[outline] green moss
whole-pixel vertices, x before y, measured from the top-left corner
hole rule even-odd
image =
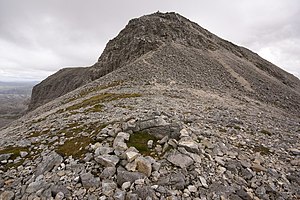
[[[134,94],[128,94],[120,93],[122,94],[108,93],[102,93],[89,98],[82,101],[81,103],[75,104],[65,109],[68,111],[72,111],[77,110],[81,108],[85,108],[85,107],[98,105],[98,109],[101,110],[102,106],[99,103],[105,102],[112,101],[125,98],[130,98],[139,97],[142,95],[133,93]]]
[[[257,146],[253,148],[253,151],[256,152],[260,152],[261,155],[269,155],[271,153],[269,149],[270,148],[265,147],[261,145],[259,146]]]
[[[227,132],[227,130],[223,128],[219,128],[219,132]]]
[[[148,133],[144,132],[136,132],[132,134],[131,135],[129,141],[127,143],[128,147],[135,147],[141,154],[146,155],[150,155],[152,151],[148,148],[147,143],[149,140],[153,140],[154,141],[154,145],[152,146],[155,146],[157,141],[157,138],[153,136]]]
[[[94,112],[101,112],[103,107],[103,105],[99,104],[97,104],[85,110],[85,112],[89,112],[87,113]]]
[[[98,91],[99,91],[109,88],[114,87],[119,85],[124,81],[116,81],[112,83],[107,85],[102,85],[95,87],[89,88],[80,92],[78,95],[71,98],[65,101],[65,103],[68,103],[77,99],[82,98],[93,92]]]
[[[35,131],[31,133],[30,134],[27,138],[38,137],[42,135],[44,135],[49,133],[49,128],[48,130],[40,131]]]
[[[57,153],[58,153],[63,156],[71,156],[74,158],[79,159],[83,157],[88,151],[87,152],[86,148],[89,144],[93,142],[93,140],[89,137],[78,137],[68,140],[62,145],[57,148]]]
[[[0,150],[0,154],[11,154],[13,155],[9,158],[13,160],[16,159],[19,155],[20,157],[20,152],[23,151],[29,152],[29,151],[28,147],[21,147],[7,146],[9,147],[5,147],[5,148]]]
[[[262,133],[266,135],[271,136],[273,134],[267,130],[264,129],[260,131]]]

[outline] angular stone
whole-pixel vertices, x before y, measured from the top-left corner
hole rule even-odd
[[[189,192],[193,192],[193,193],[197,192],[197,187],[196,187],[193,185],[189,185],[188,188]]]
[[[126,157],[129,163],[130,162],[131,162],[135,160],[140,154],[136,152],[132,151],[129,151],[125,152]]]
[[[128,182],[124,182],[121,187],[123,189],[121,190],[125,190],[129,188],[130,188],[131,184],[129,181]]]
[[[145,158],[143,157],[137,157],[139,158],[135,159],[135,161],[137,165],[137,171],[138,171],[144,174],[149,177],[151,175],[152,169],[151,162]]]
[[[203,187],[208,188],[208,186],[205,178],[201,176],[199,176],[200,181]]]
[[[119,151],[126,151],[124,150],[128,149],[127,144],[126,145],[125,140],[129,140],[130,135],[129,133],[121,132],[119,133],[118,134],[114,140],[113,144],[113,148]]]
[[[172,173],[165,176],[160,176],[157,182],[157,185],[164,186],[169,185],[167,186],[172,186],[172,188],[174,188],[178,190],[181,190],[185,188],[186,184],[185,180],[185,176],[181,173],[180,172],[178,173]]]
[[[187,139],[181,139],[180,141],[179,139],[178,145],[185,148],[188,151],[194,153],[199,153],[198,143],[191,139],[185,140]]]
[[[22,158],[23,158],[27,156],[28,154],[28,152],[22,151],[21,150],[20,155]]]
[[[102,165],[106,167],[115,167],[116,165],[119,161],[120,160],[118,156],[114,155],[103,155],[95,157],[95,161],[96,161]]]
[[[189,137],[189,131],[188,133],[187,129],[183,128],[185,129],[180,130],[180,138],[187,137]]]
[[[257,172],[263,171],[267,171],[268,170],[259,164],[255,163],[252,164],[252,169]]]
[[[63,160],[63,158],[58,154],[54,151],[51,152],[51,153],[44,157],[43,158],[42,162],[39,164],[38,165],[36,169],[35,175],[38,176],[47,172],[51,171],[55,166],[59,166]]]
[[[64,193],[62,192],[58,192],[55,197],[55,200],[63,200],[64,198]]]
[[[149,140],[147,143],[147,147],[150,149],[154,148],[153,147],[153,142],[154,144],[153,140]]]
[[[194,163],[193,159],[192,159],[188,156],[180,153],[176,151],[173,151],[168,155],[167,160],[173,164],[180,167],[184,169],[185,168],[186,168]]]
[[[113,197],[114,199],[115,200],[125,200],[126,192],[121,190],[117,188]]]
[[[95,156],[104,155],[112,153],[114,150],[113,148],[109,147],[99,146],[101,147],[98,147],[95,151]]]
[[[289,148],[291,149],[287,149],[293,154],[296,155],[300,155],[300,150],[295,148]]]
[[[102,183],[102,193],[107,196],[110,197],[112,197],[114,193],[114,191],[117,187],[117,185],[114,181],[110,180],[103,180]]]
[[[15,196],[14,192],[10,191],[3,191],[5,192],[1,193],[0,198],[0,200],[13,200]]]
[[[0,162],[6,160],[7,160],[14,154],[8,153],[10,154],[0,154]]]
[[[117,170],[117,182],[119,186],[123,186],[121,185],[125,182],[129,182],[132,183],[136,180],[138,179],[142,179],[146,177],[143,173],[137,172],[129,172],[124,169],[125,168],[119,167]]]
[[[26,189],[26,192],[30,194],[33,193],[34,193],[41,189],[46,188],[47,188],[47,187],[49,184],[42,180],[37,180],[39,181],[31,182]]]
[[[81,174],[80,177],[81,182],[83,187],[88,189],[89,188],[93,187],[95,188],[99,187],[100,183],[100,179],[97,177],[93,177],[95,176],[90,173],[83,173],[85,174]]]
[[[114,167],[106,167],[102,172],[100,176],[101,179],[109,179],[114,176],[116,172],[116,168]]]

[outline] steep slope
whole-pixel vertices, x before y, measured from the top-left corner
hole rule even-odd
[[[121,31],[117,37],[109,41],[103,53],[96,64],[87,68],[80,68],[64,69],[51,76],[35,87],[32,94],[32,100],[30,106],[31,110],[38,106],[50,101],[83,85],[107,74],[119,68],[133,63],[149,53],[157,55],[151,65],[163,65],[158,68],[165,67],[172,70],[172,66],[177,67],[175,72],[183,71],[191,72],[189,77],[181,77],[181,82],[190,82],[189,84],[198,87],[203,87],[203,85],[214,86],[217,88],[221,85],[227,88],[234,88],[242,86],[246,91],[251,92],[260,99],[272,103],[279,102],[287,108],[292,106],[291,110],[294,110],[293,106],[299,102],[300,82],[297,78],[261,58],[256,54],[244,48],[239,47],[221,39],[187,19],[175,13],[156,13],[131,20],[125,28]],[[190,83],[191,76],[195,81]],[[156,77],[159,74],[154,71]],[[172,78],[176,81],[177,76]],[[161,57],[158,61],[156,57]],[[159,80],[164,77],[158,77]],[[299,107],[295,110],[299,111]],[[174,55],[180,53],[180,55]]]
[[[9,127],[0,131],[0,199],[171,199],[300,199],[300,154],[299,80],[246,49],[238,47],[215,36],[176,13],[156,13],[132,20],[116,38],[109,42],[104,52],[93,67],[80,69],[82,74],[89,74],[87,70],[94,70],[93,75],[102,74],[100,78],[86,76],[88,81],[79,82],[81,86],[63,95],[69,89],[64,85],[77,79],[76,74],[68,80],[55,85],[52,92],[59,91],[54,88],[63,86],[57,98],[51,96],[46,104],[42,105],[16,121]],[[60,72],[47,80],[38,87],[42,90],[46,81],[52,87],[60,74],[64,74],[60,78],[69,77],[69,70]],[[41,93],[46,96],[51,94]]]

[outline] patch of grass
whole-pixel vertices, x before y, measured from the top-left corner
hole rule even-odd
[[[85,110],[85,112],[89,112],[87,113],[94,112],[101,112],[103,107],[103,105],[99,104],[97,104]]]
[[[153,136],[148,133],[144,132],[136,132],[132,134],[131,133],[129,141],[127,143],[128,147],[135,147],[141,154],[146,155],[150,155],[152,151],[148,148],[147,143],[149,140],[153,140],[154,142],[153,147],[155,147],[157,140],[157,138]]]
[[[270,150],[268,150],[270,149],[261,145],[258,146],[255,146],[253,149],[254,152],[260,152],[261,155],[267,155],[271,154]]]
[[[227,130],[223,128],[219,128],[219,132],[225,132],[223,133],[227,132]]]
[[[78,95],[71,98],[64,102],[64,103],[68,103],[75,100],[86,96],[92,92],[99,91],[109,88],[114,87],[120,85],[124,81],[116,81],[112,83],[107,85],[102,85],[95,87],[89,88],[80,92]]]
[[[260,132],[266,135],[271,136],[273,134],[269,131],[264,129],[263,128]]]
[[[13,155],[9,158],[13,160],[16,159],[19,155],[20,157],[20,152],[23,151],[29,152],[29,151],[28,147],[19,147],[9,146],[7,147],[3,148],[5,149],[0,150],[0,154],[11,154]]]
[[[75,104],[65,109],[68,111],[72,111],[77,110],[81,108],[84,108],[88,106],[93,106],[97,104],[97,105],[101,106],[99,103],[112,101],[125,98],[130,98],[139,97],[142,95],[134,93],[132,94],[127,94],[121,93],[123,94],[109,93],[102,93],[84,100],[81,103]]]
[[[84,158],[82,157],[88,152],[86,149],[86,148],[89,144],[93,142],[93,140],[89,137],[78,137],[68,140],[62,145],[57,148],[57,153],[63,156],[71,156],[76,159]]]
[[[36,137],[50,133],[49,132],[49,130],[45,130],[43,131],[37,131],[30,133],[30,135],[26,137],[29,138]]]

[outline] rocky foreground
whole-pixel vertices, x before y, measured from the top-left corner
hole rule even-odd
[[[114,83],[100,86],[99,81],[97,90],[86,88],[63,97],[25,116],[9,128],[1,131],[0,170],[0,199],[115,199],[119,200],[128,199],[243,199],[300,199],[300,171],[299,118],[282,110],[247,97],[235,97],[231,95],[219,94],[196,89],[186,88],[170,84],[149,83],[139,86],[134,86],[125,82]]]

